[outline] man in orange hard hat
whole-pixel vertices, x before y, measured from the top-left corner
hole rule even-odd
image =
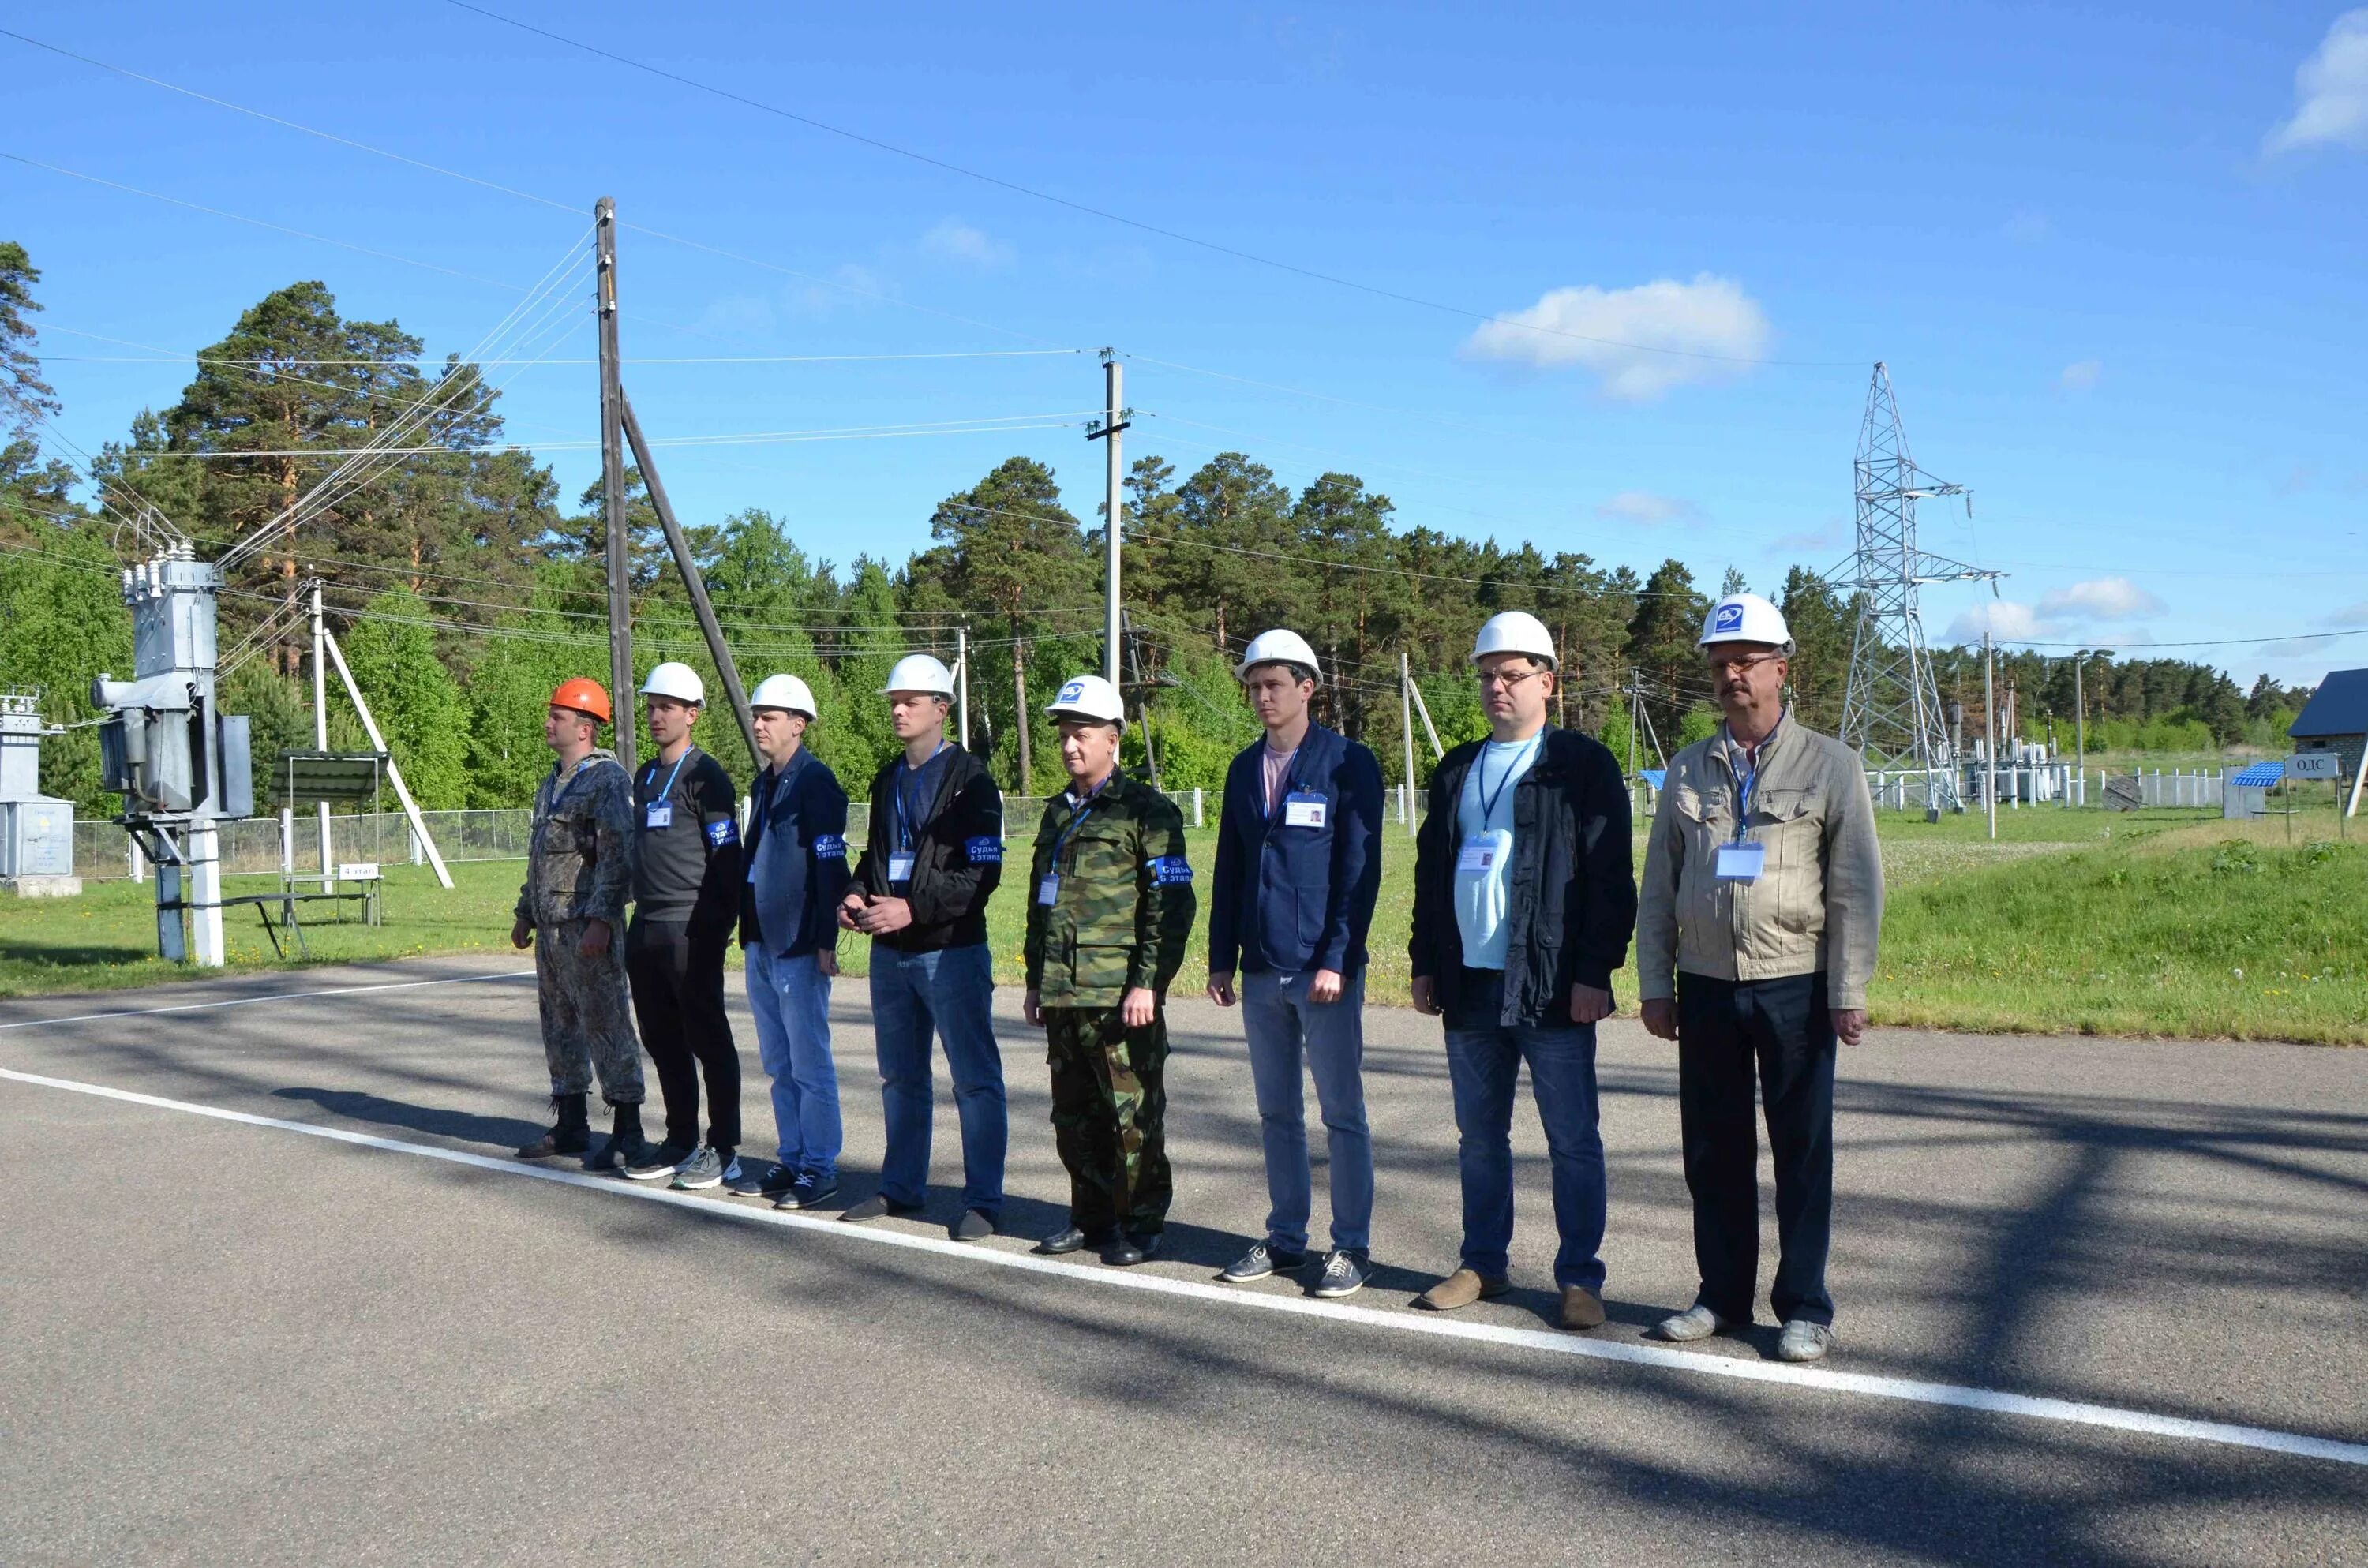
[[[586,1099],[595,1076],[615,1117],[609,1142],[587,1165],[596,1169],[618,1169],[644,1153],[639,1109],[644,1096],[640,1044],[629,1008],[623,944],[618,936],[633,884],[632,778],[598,742],[598,727],[611,720],[610,698],[598,682],[579,677],[564,681],[552,695],[545,719],[545,739],[557,761],[535,795],[529,870],[517,907],[512,942],[535,949],[539,1002],[556,1123],[539,1140],[517,1150],[522,1160],[585,1153],[590,1146]]]

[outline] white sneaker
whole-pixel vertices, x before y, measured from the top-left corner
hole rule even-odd
[[[1663,1319],[1653,1331],[1655,1336],[1663,1340],[1680,1343],[1697,1341],[1730,1329],[1735,1326],[1705,1306],[1698,1304],[1684,1312]]]
[[[1814,1362],[1825,1358],[1835,1338],[1832,1326],[1808,1320],[1795,1319],[1784,1323],[1776,1349],[1778,1360],[1793,1363]]]

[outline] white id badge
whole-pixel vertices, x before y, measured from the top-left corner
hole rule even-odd
[[[1764,866],[1765,846],[1756,843],[1729,844],[1719,846],[1715,866],[1716,880],[1749,884],[1757,881]]]
[[[1320,828],[1325,825],[1327,803],[1321,796],[1293,795],[1286,798],[1283,826],[1292,827]]]
[[[891,882],[909,882],[912,877],[916,859],[915,855],[909,852],[892,852],[888,858],[888,875]]]
[[[1048,875],[1040,881],[1037,896],[1039,905],[1051,906],[1056,903],[1060,880],[1057,875]]]
[[[1465,841],[1461,849],[1457,865],[1458,873],[1485,875],[1491,869],[1497,851],[1497,846],[1489,839],[1475,837]]]
[[[645,829],[659,830],[669,828],[672,821],[672,801],[667,801],[648,803],[645,808]]]

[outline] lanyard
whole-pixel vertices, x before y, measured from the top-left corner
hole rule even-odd
[[[909,778],[916,778],[927,771],[949,744],[941,739],[939,746],[918,768],[906,767],[904,770],[905,777],[899,777],[894,793],[900,849],[910,849],[912,841],[912,825],[918,818],[910,797]]]
[[[1068,839],[1088,816],[1099,802],[1099,796],[1117,775],[1114,768],[1081,802],[1081,807],[1056,835],[1048,866],[1049,873],[1057,876],[1060,870],[1060,856]]]
[[[1489,794],[1485,777],[1487,750],[1486,745],[1474,762],[1475,792],[1482,808],[1482,831],[1487,831],[1497,804],[1523,766],[1526,759],[1532,757],[1543,736],[1542,729],[1509,762],[1493,795]]]
[[[1737,768],[1738,794],[1736,820],[1734,842],[1739,844],[1745,841],[1750,801],[1759,773],[1764,766],[1764,761],[1753,760],[1748,769]],[[1776,728],[1754,748],[1750,748],[1748,755],[1755,758],[1764,758],[1766,751],[1775,739]],[[1782,718],[1780,714],[1777,728],[1781,729]]]
[[[669,799],[681,767],[695,748],[687,745],[668,774],[666,784],[655,798],[657,801],[664,801]],[[645,772],[643,785],[645,789],[655,775],[657,763],[654,760]]]

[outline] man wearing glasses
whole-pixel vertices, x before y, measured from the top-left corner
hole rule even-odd
[[[1695,1305],[1656,1325],[1660,1337],[1685,1342],[1749,1325],[1759,1262],[1754,1072],[1773,1152],[1780,1255],[1770,1302],[1781,1324],[1777,1357],[1794,1363],[1823,1359],[1833,1342],[1833,1305],[1825,1282],[1831,1212],[1833,1086],[1838,1043],[1858,1044],[1866,1024],[1865,987],[1875,968],[1884,886],[1872,805],[1860,756],[1794,720],[1782,701],[1793,645],[1782,613],[1764,597],[1742,592],[1712,606],[1701,639],[1724,727],[1672,759],[1648,840],[1637,949],[1644,1024],[1655,1036],[1678,1042],[1683,1164],[1692,1201],[1700,1290]]]
[[[1636,910],[1628,795],[1616,761],[1600,742],[1547,723],[1559,666],[1549,631],[1533,616],[1510,610],[1482,627],[1473,653],[1492,737],[1452,750],[1432,774],[1429,816],[1418,831],[1410,960],[1416,1008],[1441,1015],[1459,1140],[1463,1234],[1459,1267],[1417,1301],[1430,1311],[1455,1310],[1507,1290],[1514,1212],[1509,1131],[1518,1077],[1525,1062],[1549,1151],[1559,1248],[1554,1265],[1564,1327],[1583,1330],[1602,1324],[1607,1186],[1598,1110],[1595,1024],[1612,1014],[1611,973],[1624,963]]]

